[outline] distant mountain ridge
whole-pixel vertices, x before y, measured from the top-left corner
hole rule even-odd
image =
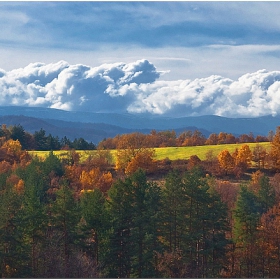
[[[170,130],[174,129],[178,134],[186,130],[193,130],[198,129],[207,137],[212,133],[226,132],[238,135],[245,133],[247,134],[251,132],[255,135],[267,135],[270,130],[275,131],[276,127],[280,125],[280,117],[267,116],[254,118],[228,118],[216,116],[201,116],[193,117],[171,118],[150,115],[146,115],[107,113],[98,113],[71,111],[72,112],[55,109],[35,107],[5,106],[0,106],[0,124],[15,125],[20,124],[24,127],[26,131],[33,132],[42,128],[54,136],[62,137],[66,136],[71,139],[82,137],[88,141],[96,143],[105,138],[112,137],[118,134],[129,133],[135,131],[139,131],[143,133],[148,133],[153,129],[158,130]]]

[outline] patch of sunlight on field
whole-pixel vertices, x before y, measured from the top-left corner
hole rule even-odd
[[[80,156],[80,161],[83,162],[90,156],[92,156],[94,157],[97,152],[96,150],[78,150],[74,151],[77,152]],[[28,151],[29,154],[33,157],[37,156],[39,158],[43,160],[49,155],[50,151]],[[53,154],[57,156],[57,157],[61,159],[66,158],[70,156],[71,151],[63,150],[59,150],[61,151],[53,151]],[[110,152],[112,155],[113,160],[115,161],[116,155],[116,150],[111,150]]]
[[[233,144],[211,145],[200,146],[182,147],[173,147],[155,148],[156,154],[156,158],[159,160],[165,159],[167,156],[170,160],[183,159],[187,159],[191,157],[189,156],[196,155],[202,160],[206,160],[206,155],[208,151],[212,151],[214,156],[216,156],[223,150],[227,150],[231,153],[235,151],[236,148],[240,148],[245,143],[240,143],[242,144]],[[270,149],[270,143],[268,142],[259,143],[259,144],[268,150]],[[247,143],[251,150],[252,151],[257,144],[258,143]]]
[[[231,153],[235,151],[236,148],[240,148],[244,143],[239,144],[233,144],[211,145],[204,146],[184,147],[173,147],[155,148],[156,155],[156,159],[160,160],[164,159],[168,157],[170,160],[183,159],[189,159],[191,155],[196,155],[202,160],[206,160],[206,155],[208,151],[212,151],[214,156],[216,156],[223,150],[227,150]],[[97,152],[96,150],[86,151],[79,151],[75,151],[80,154],[80,161],[82,162],[86,160],[90,156],[94,156]],[[37,156],[42,159],[46,158],[49,155],[49,151],[28,151],[33,156]],[[53,153],[60,158],[67,158],[71,151],[54,151]],[[270,142],[263,142],[258,144],[266,148],[268,152],[270,149]],[[111,150],[112,158],[115,163],[117,150]],[[257,143],[247,143],[252,152]]]

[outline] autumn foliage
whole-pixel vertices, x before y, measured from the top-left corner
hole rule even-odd
[[[102,141],[96,153],[88,154],[87,160],[82,160],[77,151],[68,147],[61,159],[51,151],[45,159],[30,156],[19,139],[11,139],[18,128],[13,130],[3,126],[4,133],[0,140],[0,275],[4,278],[278,278],[280,274],[280,174],[280,129],[271,138],[271,149],[266,150],[257,145],[251,150],[246,143],[256,140],[251,134],[237,137],[227,133],[211,134],[207,140],[199,131],[181,133],[178,137],[174,131],[157,132],[153,131],[148,135],[137,133],[122,135]],[[245,143],[233,152],[224,149],[217,156],[209,149],[204,161],[194,154],[190,158],[184,159],[155,161],[155,146],[185,146],[237,142],[241,140]],[[110,146],[116,149],[116,159],[106,148]]]

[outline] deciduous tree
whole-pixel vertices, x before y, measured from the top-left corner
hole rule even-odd
[[[220,166],[224,169],[226,174],[230,174],[233,170],[235,163],[234,164],[234,159],[231,155],[228,150],[224,150],[218,154],[218,159]]]

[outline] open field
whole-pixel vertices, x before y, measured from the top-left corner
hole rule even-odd
[[[163,159],[167,157],[171,160],[182,159],[187,159],[191,157],[189,156],[196,155],[202,160],[205,160],[207,152],[211,150],[212,151],[214,156],[216,156],[223,150],[227,150],[231,153],[235,151],[235,149],[240,147],[245,144],[243,143],[241,144],[233,144],[211,145],[200,146],[180,147],[174,147],[160,148],[156,148],[156,158],[159,160]],[[270,149],[270,143],[268,142],[264,142],[259,144],[264,147],[268,150]],[[247,144],[253,152],[254,147],[258,144],[256,143],[247,143]]]
[[[201,160],[205,160],[207,152],[211,150],[216,157],[222,150],[227,149],[231,153],[235,151],[235,149],[240,147],[245,144],[243,143],[239,144],[233,144],[211,145],[200,146],[182,147],[173,147],[155,148],[156,156],[156,160],[161,160],[167,158],[167,156],[170,160],[183,159],[187,159],[193,155],[197,155]],[[91,154],[93,157],[96,152],[95,150],[91,151],[77,151],[81,157],[81,161],[86,160]],[[32,156],[36,155],[41,158],[45,158],[49,153],[49,151],[28,151]],[[69,151],[54,151],[54,154],[61,158],[66,157]],[[270,148],[270,142],[263,142],[258,144],[269,150]],[[246,143],[252,151],[257,144],[258,143]],[[116,154],[116,150],[111,150],[112,157],[115,158]]]

